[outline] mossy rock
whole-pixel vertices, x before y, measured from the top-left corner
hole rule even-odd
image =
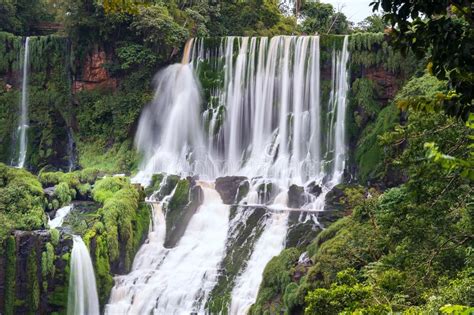
[[[234,229],[228,233],[235,237],[227,239],[226,252],[220,267],[222,271],[218,277],[217,283],[211,292],[207,303],[207,307],[212,314],[222,313],[226,315],[231,301],[231,293],[236,279],[240,272],[244,270],[251,255],[256,242],[263,231],[264,224],[269,215],[265,208],[258,207],[254,208],[233,206],[231,210],[230,226]],[[239,224],[233,224],[233,222],[239,222]]]
[[[169,248],[175,247],[185,232],[188,224],[200,205],[202,204],[203,198],[203,193],[201,188],[197,186],[192,178],[180,179],[174,191],[174,193],[166,207],[166,212],[165,216],[166,224],[166,234],[164,243],[164,247]]]

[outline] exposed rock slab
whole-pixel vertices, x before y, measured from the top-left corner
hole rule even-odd
[[[239,190],[241,190],[247,187],[247,193],[248,191],[248,182],[246,177],[240,176],[227,176],[225,177],[220,177],[216,179],[215,184],[215,189],[217,190],[225,204],[233,204],[239,201],[239,195],[245,195],[245,193],[238,194]]]

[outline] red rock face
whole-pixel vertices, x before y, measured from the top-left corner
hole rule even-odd
[[[394,98],[399,89],[399,79],[397,79],[397,76],[398,75],[384,69],[382,65],[377,67],[370,67],[363,70],[362,76],[370,80],[375,82],[379,88],[378,91],[379,95],[378,96],[381,102],[385,103]]]
[[[92,90],[98,88],[106,88],[115,89],[117,86],[117,80],[109,75],[107,70],[104,67],[107,61],[107,56],[104,50],[96,48],[92,54],[87,57],[83,66],[83,70],[82,75],[80,80],[75,80],[73,83],[73,93],[75,93],[84,90]]]

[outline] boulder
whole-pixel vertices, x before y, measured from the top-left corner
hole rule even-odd
[[[304,188],[300,186],[294,184],[289,187],[288,192],[288,206],[291,208],[300,208],[305,204],[307,197],[306,199]]]
[[[322,189],[321,186],[320,186],[313,181],[314,182],[312,182],[306,186],[306,191],[316,197],[317,197],[322,193]]]
[[[220,177],[216,179],[215,184],[215,189],[220,195],[222,199],[225,204],[233,204],[237,202],[237,199],[241,198],[246,186],[248,191],[248,184],[242,184],[247,181],[247,177],[237,176],[227,176],[225,177]]]
[[[196,185],[195,179],[189,177],[189,178],[180,180],[177,185],[174,193],[166,207],[166,234],[164,244],[164,248],[174,248],[184,234],[191,219],[203,201],[203,192],[200,186]]]

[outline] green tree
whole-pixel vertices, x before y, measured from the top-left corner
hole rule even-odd
[[[330,33],[339,34],[346,34],[349,30],[349,23],[345,15],[340,12],[336,12],[333,5],[319,2],[311,2],[307,1],[302,6],[300,15],[303,20],[301,27],[301,31],[306,34],[313,34],[317,33],[322,34]]]
[[[392,25],[391,37],[395,46],[406,52],[409,48],[420,58],[428,58],[430,71],[440,80],[448,80],[449,87],[457,94],[443,102],[444,107],[449,114],[462,116],[466,120],[469,112],[473,110],[474,76],[474,28],[473,5],[471,0],[426,1],[422,0],[375,0],[372,4],[374,10],[382,9],[384,20]]]
[[[362,21],[358,23],[356,29],[355,27],[355,31],[366,32],[370,32],[374,33],[383,32],[387,26],[382,17],[382,16],[375,14],[372,15],[367,17]]]

